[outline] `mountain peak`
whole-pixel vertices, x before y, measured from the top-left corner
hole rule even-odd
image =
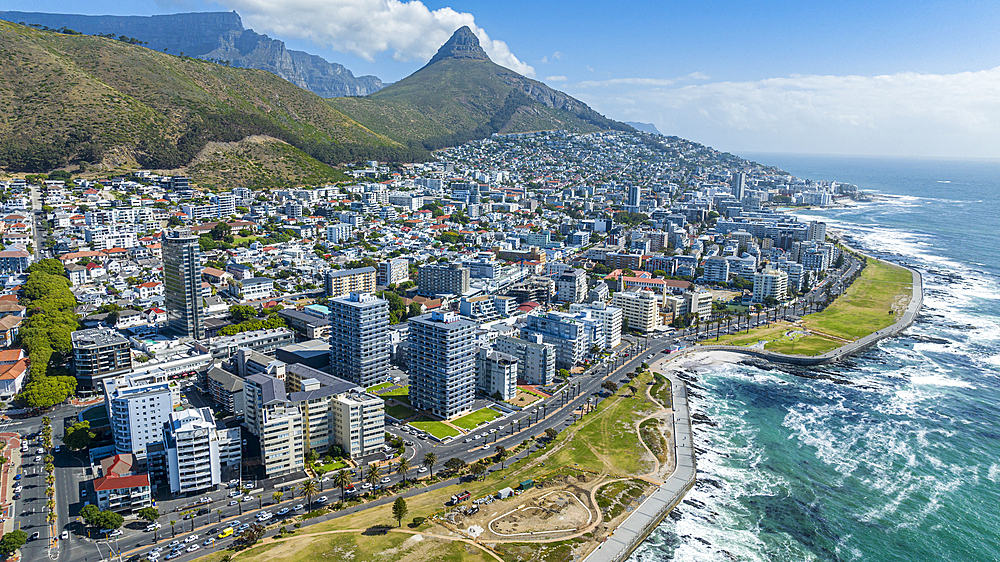
[[[438,51],[428,64],[429,65],[442,60],[449,59],[461,59],[490,60],[486,53],[481,47],[478,38],[468,26],[463,26],[454,32],[452,36]]]

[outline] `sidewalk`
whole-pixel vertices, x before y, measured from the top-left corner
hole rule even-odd
[[[0,470],[0,515],[3,521],[2,529],[5,534],[15,529],[16,506],[15,501],[11,499],[13,494],[14,475],[18,474],[21,464],[21,455],[20,451],[21,443],[20,434],[8,432],[0,434],[0,438],[6,442],[6,446],[3,451],[4,455],[9,457],[10,461],[4,464]]]

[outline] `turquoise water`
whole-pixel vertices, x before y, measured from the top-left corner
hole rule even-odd
[[[852,233],[855,245],[916,267],[925,273],[925,303],[917,322],[903,336],[890,340],[844,364],[814,370],[837,377],[817,379],[778,369],[764,370],[738,364],[714,367],[693,375],[691,410],[705,414],[715,425],[696,424],[699,482],[685,500],[632,556],[633,561],[677,560],[690,561],[847,561],[1000,560],[1000,257],[997,250],[1000,227],[1000,162],[882,160],[857,158],[754,155],[755,160],[779,166],[800,177],[845,181],[895,197],[853,208],[803,212],[801,218],[818,218]]]

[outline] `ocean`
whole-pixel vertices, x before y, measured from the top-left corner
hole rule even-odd
[[[817,219],[851,233],[856,247],[920,269],[924,276],[924,305],[911,329],[842,364],[813,369],[836,377],[810,378],[778,366],[770,370],[730,364],[693,374],[691,409],[712,421],[694,426],[699,481],[686,498],[631,557],[632,562],[675,561],[1000,561],[1000,311],[1000,162],[890,159],[765,154],[744,156],[785,169],[798,177],[849,182],[887,196],[884,201],[845,208],[796,212],[801,219]]]

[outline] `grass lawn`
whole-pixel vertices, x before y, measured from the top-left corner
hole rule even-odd
[[[787,336],[778,340],[769,342],[764,346],[766,350],[793,355],[800,355],[811,356],[820,355],[837,348],[843,343],[817,334],[810,334],[806,335],[796,334],[795,335]]]
[[[763,340],[767,342],[763,347],[767,350],[788,354],[809,356],[818,355],[839,347],[844,343],[816,334],[804,335],[800,333],[786,334],[790,332],[801,332],[798,328],[787,322],[779,322],[766,327],[751,329],[749,333],[744,332],[720,337],[718,341],[714,339],[705,340],[702,344],[707,345],[731,345],[747,347],[752,346]]]
[[[410,404],[409,393],[409,386],[403,386],[378,395],[384,399],[392,398],[408,405]]]
[[[900,318],[912,295],[912,275],[907,269],[868,257],[866,267],[856,281],[824,311],[803,317],[802,322],[807,328],[849,340],[855,340],[893,324]]]
[[[659,408],[645,398],[643,393],[637,393],[636,398],[624,398],[631,392],[620,390],[615,396],[603,400],[594,412],[585,416],[580,427],[561,432],[554,446],[561,444],[575,430],[575,434],[569,443],[550,457],[551,464],[558,466],[574,466],[599,473],[605,471],[616,476],[637,476],[652,469],[652,464],[638,455],[636,451],[643,451],[634,423]],[[640,389],[653,379],[651,373],[645,372],[636,379],[636,386]]]
[[[316,470],[324,473],[336,470],[339,470],[347,467],[347,464],[341,461],[336,461],[331,463],[325,464],[319,464],[315,465]]]
[[[389,382],[385,382],[373,386],[366,389],[367,392],[376,392],[385,389],[390,388],[395,385]]]
[[[499,417],[501,414],[491,408],[484,408],[452,421],[451,423],[463,429],[470,430],[485,422],[491,421]]]
[[[332,560],[345,560],[390,562],[420,560],[431,560],[443,562],[479,562],[493,559],[481,550],[465,543],[440,539],[423,535],[418,538],[411,534],[390,531],[385,534],[339,533],[314,536],[300,536],[282,541],[274,548],[271,544],[251,549],[236,555],[232,558],[241,562],[276,562],[292,559],[302,562],[328,562]],[[381,523],[395,528],[396,521],[390,518]],[[405,518],[402,522],[405,528],[407,522]]]
[[[426,417],[421,417],[416,421],[410,422],[410,425],[418,429],[436,437],[442,439],[459,435],[459,431],[441,422],[432,420]]]
[[[245,236],[234,236],[234,245],[242,242],[252,242],[259,238],[258,236]]]
[[[394,405],[385,407],[385,413],[390,416],[398,420],[402,420],[412,416],[416,413],[411,409],[405,406],[397,405]]]

